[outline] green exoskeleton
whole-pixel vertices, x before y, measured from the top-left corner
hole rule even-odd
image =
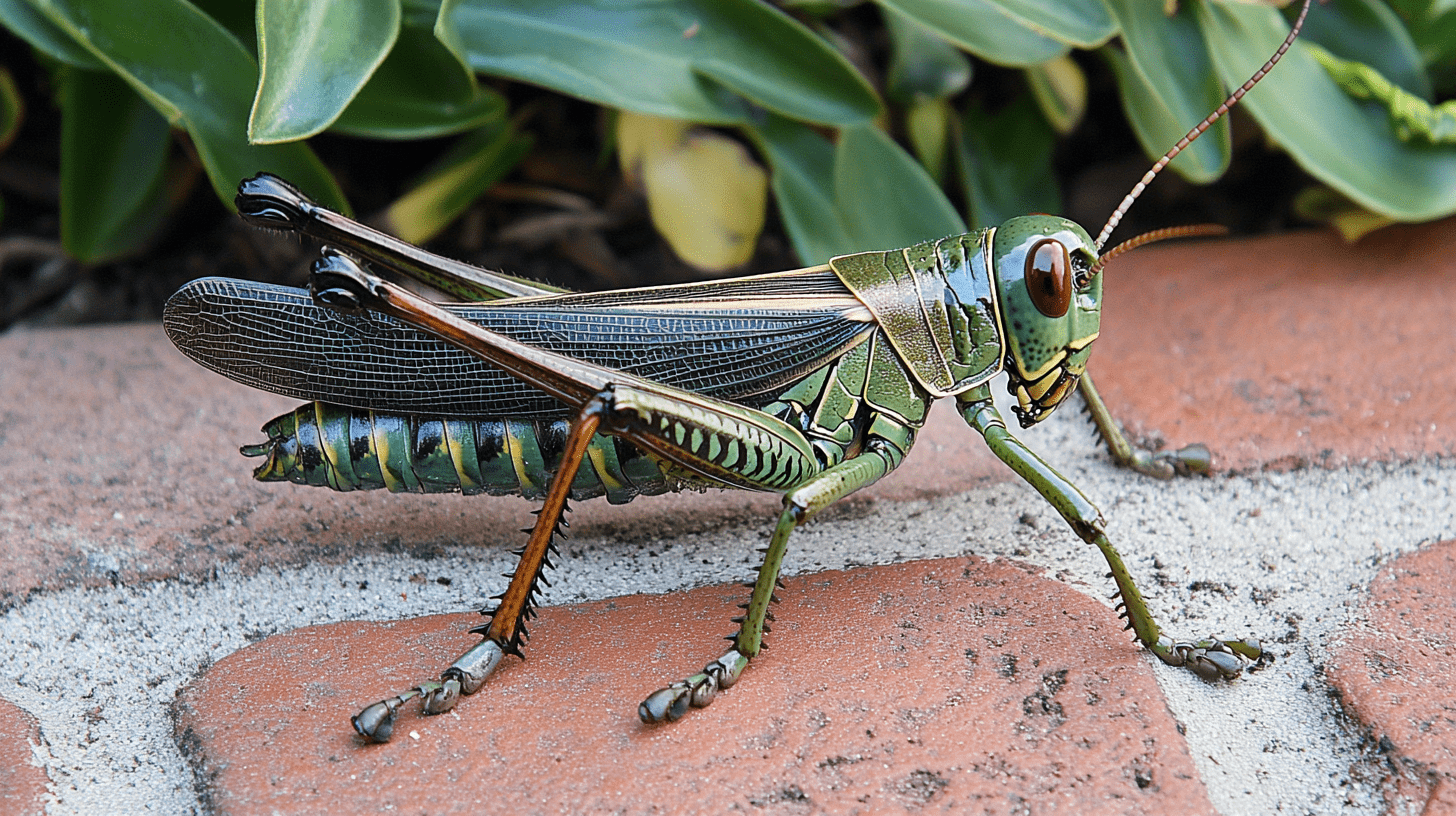
[[[441,713],[480,687],[506,654],[519,654],[567,500],[605,496],[614,503],[685,487],[728,487],[782,493],[783,507],[730,647],[699,673],[651,693],[638,709],[644,722],[673,721],[733,684],[762,648],[782,559],[792,530],[824,508],[885,476],[905,459],[934,399],[948,397],[996,455],[1033,486],[1108,563],[1128,625],[1139,642],[1164,661],[1211,678],[1232,678],[1263,654],[1254,640],[1176,641],[1159,630],[1089,498],[1015,438],[991,400],[990,379],[1005,372],[1023,428],[1040,422],[1078,387],[1116,459],[1152,476],[1207,470],[1207,453],[1199,446],[1157,455],[1131,447],[1104,409],[1084,369],[1099,327],[1102,286],[1102,244],[1148,180],[1273,67],[1298,31],[1303,12],[1285,44],[1262,69],[1152,168],[1093,240],[1078,224],[1052,216],[1027,216],[981,231],[894,250],[840,256],[821,266],[734,280],[589,294],[570,293],[443,259],[324,210],[282,180],[264,174],[242,183],[236,205],[249,222],[310,235],[332,246],[314,266],[310,292],[224,279],[194,280],[171,298],[163,320],[171,340],[193,360],[246,384],[313,401],[266,424],[267,441],[242,450],[264,459],[254,476],[348,490],[514,494],[545,499],[513,577],[478,631],[484,638],[433,680],[365,708],[352,722],[365,739],[388,740],[401,705],[420,696],[426,713]],[[442,305],[426,300],[371,273],[366,263],[410,276],[470,303]]]

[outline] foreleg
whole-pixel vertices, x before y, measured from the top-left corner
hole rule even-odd
[[[1167,664],[1186,667],[1207,679],[1232,678],[1241,673],[1246,661],[1259,661],[1264,655],[1257,641],[1249,639],[1235,641],[1212,638],[1196,641],[1176,641],[1161,632],[1119,554],[1106,536],[1101,512],[1078,489],[1011,434],[991,401],[988,389],[983,386],[959,398],[958,408],[968,424],[981,434],[992,451],[1042,495],[1062,516],[1081,539],[1099,549],[1106,560],[1121,600],[1120,612],[1139,641]]]
[[[1170,479],[1177,475],[1209,474],[1211,466],[1211,455],[1206,446],[1196,443],[1174,451],[1150,451],[1132,444],[1119,427],[1101,398],[1088,372],[1084,372],[1079,381],[1079,387],[1085,402],[1087,411],[1113,458],[1118,464],[1155,478]]]

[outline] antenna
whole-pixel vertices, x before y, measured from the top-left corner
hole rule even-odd
[[[1161,157],[1133,188],[1111,215],[1096,239],[1095,246],[1099,252],[1110,235],[1133,203],[1154,178],[1170,161],[1228,111],[1277,64],[1298,36],[1311,5],[1311,0],[1303,0],[1303,6],[1287,37],[1269,60],[1247,81],[1230,95],[1217,109],[1186,134],[1166,153]]]

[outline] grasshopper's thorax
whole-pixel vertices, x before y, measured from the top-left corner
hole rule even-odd
[[[1013,409],[1024,428],[1043,420],[1072,390],[1084,370],[1100,325],[1101,276],[1091,273],[1096,257],[1094,242],[1080,226],[1063,218],[1042,215],[1013,218],[994,230],[990,250],[1002,330],[1006,340],[1006,367],[1009,377],[1008,388],[1020,403]]]
[[[840,279],[871,312],[894,351],[918,383],[932,396],[943,397],[960,393],[982,384],[1000,371],[1005,349],[997,317],[996,294],[988,267],[987,243],[992,232],[988,230],[919,244],[900,250],[867,252],[833,258],[829,264]]]

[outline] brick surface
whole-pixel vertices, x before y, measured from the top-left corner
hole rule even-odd
[[[1171,448],[1202,441],[1214,451],[1216,468],[1238,470],[1316,465],[1331,467],[1368,460],[1398,461],[1456,453],[1456,355],[1451,354],[1453,306],[1456,301],[1456,220],[1383,229],[1351,245],[1323,231],[1232,241],[1187,242],[1144,248],[1114,261],[1105,280],[1104,320],[1091,368],[1109,406],[1135,433],[1165,438]]]
[[[824,574],[790,582],[773,649],[715,706],[667,729],[644,729],[633,716],[644,693],[703,664],[742,593],[720,588],[543,611],[528,665],[513,662],[456,716],[404,720],[390,746],[362,746],[353,739],[346,720],[359,706],[432,673],[470,642],[474,616],[318,627],[271,638],[225,659],[186,692],[180,740],[192,752],[211,802],[224,812],[474,809],[477,797],[524,806],[524,812],[605,808],[645,810],[656,801],[803,810],[1020,808],[1069,812],[1207,812],[1206,797],[1145,663],[1102,605],[1017,567],[956,561]],[[401,549],[426,555],[460,542],[515,548],[532,506],[516,500],[350,494],[253,483],[236,446],[259,438],[257,426],[292,403],[226,382],[176,353],[155,326],[13,332],[0,338],[0,603],[37,588],[204,573],[218,564],[286,565]],[[1450,354],[1450,304],[1456,301],[1456,221],[1386,230],[1350,247],[1325,234],[1152,247],[1121,258],[1108,273],[1105,320],[1092,367],[1110,404],[1136,435],[1210,444],[1222,469],[1246,470],[1451,455],[1456,449],[1456,358]],[[573,529],[587,536],[647,527],[671,536],[741,521],[761,526],[777,504],[773,497],[714,493],[640,500],[625,508],[586,502],[573,515]],[[952,412],[940,411],[905,465],[869,495],[905,499],[947,493],[1010,477]],[[1452,798],[1451,763],[1420,746],[1438,720],[1378,719],[1376,669],[1350,661],[1371,676],[1343,691],[1354,710],[1427,777],[1412,789],[1436,811]],[[1422,624],[1429,643],[1452,643],[1449,611]]]
[[[1367,727],[1406,778],[1393,789],[1402,801],[1392,802],[1392,811],[1427,814],[1456,814],[1456,672],[1451,657],[1456,638],[1456,593],[1456,541],[1444,541],[1389,563],[1372,584],[1358,624],[1343,639],[1329,665],[1329,677],[1347,709]]]
[[[39,733],[36,721],[24,711],[6,700],[0,699],[0,813],[24,816],[43,813],[47,779],[44,771],[32,762],[32,746],[39,743]]]
[[[636,702],[663,682],[691,673],[716,651],[742,589],[714,587],[651,598],[638,597],[542,610],[527,663],[508,658],[498,675],[449,715],[403,715],[391,743],[370,746],[352,734],[347,718],[363,705],[431,674],[478,638],[464,631],[480,620],[474,615],[439,616],[388,624],[348,623],[309,628],[267,639],[218,662],[180,698],[179,741],[198,764],[210,804],[222,813],[390,812],[620,813],[745,811],[865,813],[900,812],[1211,813],[1187,749],[1145,662],[1106,606],[1017,564],[950,559],[808,576],[786,582],[770,649],[713,705],[669,726],[646,727],[635,716]]]

